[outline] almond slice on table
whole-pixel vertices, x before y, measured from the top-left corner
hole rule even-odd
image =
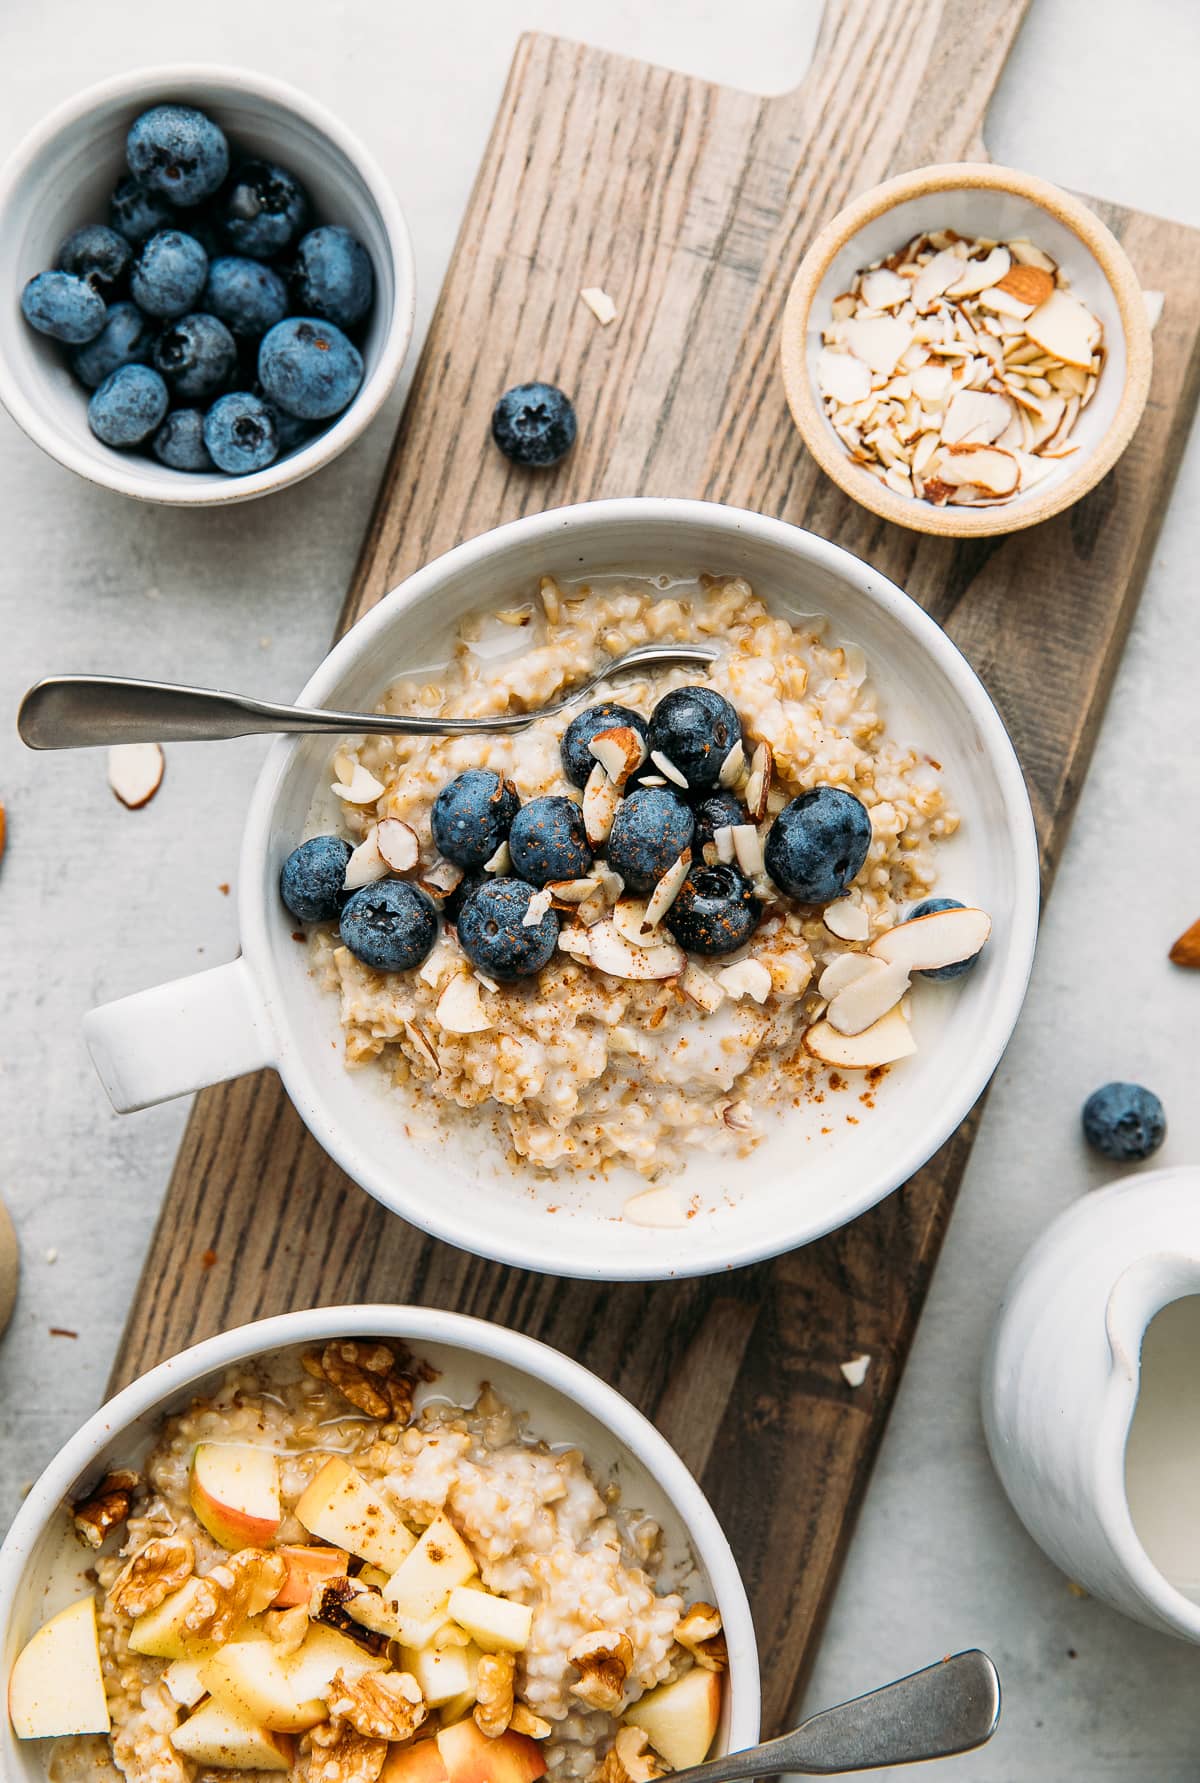
[[[863,1032],[850,1036],[841,1034],[826,1020],[819,1021],[806,1031],[803,1042],[806,1052],[825,1063],[851,1069],[869,1069],[889,1064],[914,1054],[917,1049],[908,1023],[897,1005]]]
[[[864,1032],[897,1005],[910,986],[909,972],[903,965],[880,962],[882,969],[862,974],[843,987],[831,998],[826,1015],[827,1023],[841,1034],[851,1036]]]
[[[868,951],[874,957],[909,972],[934,970],[973,957],[985,944],[991,932],[991,918],[984,910],[970,907],[934,912],[897,925],[874,940]]]
[[[615,977],[632,981],[664,980],[680,976],[687,962],[685,952],[673,942],[658,940],[648,947],[632,947],[618,932],[610,917],[594,925],[588,932],[589,957],[594,968]]]
[[[617,316],[616,306],[612,298],[602,287],[585,287],[580,290],[579,295],[582,301],[586,304],[602,327],[608,326]]]
[[[596,734],[589,745],[590,754],[599,762],[615,785],[623,788],[628,779],[646,758],[646,744],[640,733],[630,726],[616,726]]]
[[[837,937],[849,941],[867,941],[870,930],[869,917],[864,907],[852,899],[846,898],[827,905],[822,912],[822,919],[826,928]]]
[[[1180,966],[1193,969],[1200,969],[1200,920],[1196,921],[1176,941],[1171,948],[1168,956],[1171,962]]]
[[[842,405],[853,405],[866,400],[871,395],[871,375],[869,367],[861,360],[848,353],[836,353],[825,349],[819,353],[817,361],[817,382],[822,393]]]
[[[107,768],[109,786],[120,802],[130,809],[141,809],[152,799],[161,784],[165,767],[163,751],[157,743],[116,745],[109,748]]]
[[[938,467],[940,479],[954,489],[971,484],[991,496],[1009,496],[1016,490],[1019,478],[1017,462],[1011,453],[995,446],[979,445],[957,445],[950,448]]]
[[[483,1006],[479,983],[471,973],[457,971],[443,989],[435,1010],[435,1019],[446,1033],[466,1034],[488,1030],[494,1025]]]
[[[416,866],[419,856],[419,846],[417,834],[405,821],[394,818],[380,820],[375,832],[379,854],[394,873],[406,873]]]
[[[667,1228],[682,1228],[687,1222],[686,1211],[675,1190],[669,1187],[647,1190],[633,1196],[626,1201],[623,1208],[623,1216],[632,1223],[646,1227]]]
[[[364,839],[352,852],[346,866],[343,884],[346,891],[353,891],[386,878],[392,869],[383,857],[379,844],[379,826],[373,826]]]
[[[598,760],[588,777],[583,794],[582,809],[587,840],[593,849],[601,847],[608,839],[618,809],[622,801],[621,791],[607,773],[603,765]]]
[[[818,982],[818,990],[821,997],[829,1000],[860,978],[874,974],[884,964],[868,954],[847,953],[839,956],[825,967]]]
[[[1068,292],[1056,288],[1025,322],[1025,332],[1043,351],[1068,364],[1090,368],[1092,356],[1100,338],[1100,325],[1082,303]]]

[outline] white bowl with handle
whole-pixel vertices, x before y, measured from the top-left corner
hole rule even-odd
[[[340,641],[302,691],[301,703],[366,711],[404,671],[445,660],[453,628],[466,613],[512,606],[548,574],[561,579],[612,573],[743,573],[774,608],[794,617],[827,613],[835,637],[862,646],[885,711],[905,738],[937,759],[962,820],[961,833],[943,846],[938,890],[987,909],[994,927],[977,969],[952,985],[923,985],[913,1000],[918,1051],[871,1088],[875,1108],[863,1110],[855,1087],[831,1130],[828,1105],[789,1108],[769,1121],[769,1134],[744,1162],[694,1153],[685,1179],[700,1208],[683,1231],[632,1226],[618,1217],[625,1199],[645,1183],[631,1176],[573,1182],[561,1171],[516,1184],[499,1150],[490,1158],[453,1143],[426,1151],[404,1135],[402,1108],[384,1070],[345,1070],[336,999],[318,990],[277,891],[281,864],[302,836],[316,789],[329,781],[334,742],[324,737],[282,738],[269,755],[252,797],[239,872],[240,959],[94,1011],[84,1020],[87,1043],[115,1107],[125,1112],[265,1066],[275,1067],[312,1133],[351,1177],[392,1210],[451,1243],[521,1267],[602,1279],[650,1279],[725,1269],[792,1249],[848,1222],[908,1179],[958,1126],[983,1090],[1012,1032],[1026,988],[1035,942],[1039,889],[1036,839],[1025,784],[1004,726],[978,679],[937,623],[893,584],[842,549],[783,522],[703,502],[629,498],[534,515],[456,547],[389,594]]]

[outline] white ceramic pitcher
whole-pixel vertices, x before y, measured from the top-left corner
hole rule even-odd
[[[1127,1487],[1127,1450],[1142,1382],[1143,1340],[1157,1314],[1174,1309],[1159,1330],[1183,1331],[1178,1314],[1186,1314],[1197,1341],[1186,1379],[1200,1378],[1200,1301],[1178,1304],[1200,1294],[1200,1168],[1186,1166],[1139,1174],[1082,1197],[1051,1225],[1020,1264],[1006,1292],[983,1372],[983,1413],[988,1445],[999,1476],[1020,1518],[1047,1555],[1089,1592],[1152,1628],[1200,1643],[1200,1574],[1179,1559],[1190,1544],[1200,1556],[1200,1470],[1187,1465],[1189,1452],[1200,1465],[1200,1441],[1188,1437],[1198,1420],[1182,1416],[1154,1349],[1158,1406],[1151,1425],[1150,1373],[1135,1432],[1135,1511]],[[1162,1446],[1148,1456],[1142,1452],[1146,1441]],[[1147,1465],[1152,1469],[1152,1491],[1146,1495]]]

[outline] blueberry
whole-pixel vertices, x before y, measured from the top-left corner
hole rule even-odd
[[[558,916],[549,910],[538,922],[526,927],[523,920],[535,891],[529,884],[516,878],[496,878],[481,886],[465,899],[458,917],[457,930],[458,943],[476,968],[499,980],[512,980],[538,972],[554,954],[559,930]]]
[[[218,190],[227,175],[229,164],[228,144],[222,130],[200,110],[174,104],[161,104],[137,117],[126,138],[126,159],[131,172],[145,186],[169,198],[174,205],[186,207],[195,205]]]
[[[1166,1118],[1162,1103],[1154,1093],[1139,1084],[1112,1081],[1092,1093],[1082,1108],[1083,1135],[1091,1146],[1108,1158],[1120,1162],[1146,1159],[1161,1146],[1166,1134]]]
[[[290,280],[294,306],[301,313],[321,317],[345,329],[361,321],[370,309],[374,294],[374,276],[371,262],[365,248],[347,229],[336,226],[324,226],[308,232],[298,243]]]
[[[513,462],[526,466],[546,467],[555,464],[565,456],[575,441],[577,429],[575,412],[569,398],[555,386],[540,381],[512,387],[503,394],[495,405],[492,418],[492,437],[499,450]]]
[[[262,388],[270,400],[299,418],[311,420],[327,419],[341,412],[351,402],[363,379],[363,360],[355,347],[334,324],[316,319],[292,317],[280,322],[266,334],[259,349],[258,368]]]
[[[204,442],[217,467],[230,474],[240,475],[260,470],[271,464],[278,455],[278,441],[272,411],[261,398],[246,392],[234,392],[219,398],[208,411],[204,425]]]
[[[749,824],[751,820],[748,811],[732,792],[718,789],[695,806],[695,833],[693,847],[698,856],[705,845],[713,843],[716,829],[725,827]]]
[[[618,807],[607,844],[607,860],[610,867],[621,875],[628,889],[642,893],[648,893],[694,838],[693,812],[673,788],[639,787],[628,793]]]
[[[678,943],[687,950],[706,956],[724,955],[739,949],[757,929],[763,913],[763,906],[755,896],[750,882],[735,865],[719,863],[709,866],[694,863],[663,919]]]
[[[153,451],[158,461],[171,468],[188,472],[207,472],[215,468],[204,441],[204,416],[201,410],[192,408],[175,410],[168,415],[154,436]]]
[[[259,259],[268,259],[282,252],[300,233],[308,212],[307,195],[297,180],[282,167],[260,160],[245,162],[237,171],[222,208],[222,222],[227,240],[237,253]]]
[[[915,970],[914,974],[930,980],[943,981],[955,979],[971,971],[977,964],[981,954],[977,953],[965,959],[953,962],[943,967]],[[960,901],[943,897],[934,897],[921,902],[911,909],[903,920],[907,922],[945,910],[964,908]]]
[[[590,742],[603,730],[620,727],[631,727],[645,740],[646,722],[639,714],[614,701],[604,701],[577,715],[564,732],[560,745],[561,760],[567,777],[576,787],[584,788],[597,759],[590,754]]]
[[[461,910],[467,898],[483,885],[491,882],[491,876],[481,871],[464,872],[458,884],[444,899],[441,906],[443,916],[447,922],[457,924]]]
[[[90,224],[78,228],[69,235],[60,247],[57,264],[60,270],[84,280],[108,302],[124,293],[133,255],[129,242],[115,230],[104,225]]]
[[[176,229],[167,229],[154,234],[142,247],[131,274],[131,295],[145,314],[162,318],[175,318],[186,314],[198,301],[206,283],[208,262],[203,249],[194,238]]]
[[[93,340],[75,349],[70,355],[70,364],[76,376],[89,388],[96,388],[114,371],[124,364],[150,364],[155,340],[154,328],[131,301],[120,301],[110,306],[102,330]]]
[[[371,884],[352,893],[342,909],[339,931],[342,942],[359,961],[380,972],[398,972],[413,969],[429,955],[438,934],[438,915],[432,899],[419,888],[403,880],[391,879]]]
[[[583,877],[591,869],[592,859],[580,806],[564,796],[538,797],[523,806],[514,817],[508,839],[513,868],[520,878],[541,887],[551,880],[565,880]]]
[[[332,835],[321,835],[309,839],[293,850],[283,864],[280,876],[280,891],[283,902],[292,915],[305,922],[331,921],[338,916],[344,900],[344,882],[346,867],[352,852],[350,844],[343,839]]]
[[[123,365],[109,375],[94,392],[88,404],[88,421],[92,431],[103,443],[116,448],[127,448],[140,445],[156,431],[167,411],[169,400],[166,384],[160,375],[150,367],[135,363]]]
[[[223,256],[212,260],[203,299],[204,308],[221,319],[236,337],[257,337],[263,335],[286,316],[288,307],[287,289],[280,275],[269,267],[247,257]]]
[[[278,446],[278,457],[287,456],[309,441],[316,429],[314,424],[289,414],[275,404],[266,402],[275,422]]]
[[[109,206],[110,223],[134,248],[138,247],[153,234],[171,225],[174,215],[170,204],[161,196],[130,175],[124,175],[111,195]]]
[[[439,850],[447,859],[466,869],[482,868],[507,838],[521,804],[514,786],[491,770],[473,769],[460,774],[440,790],[434,802],[431,819],[433,838]]]
[[[824,904],[839,898],[848,888],[865,861],[871,838],[870,817],[862,802],[845,790],[822,784],[792,800],[778,815],[767,834],[764,853],[767,871],[778,886],[801,903]]]
[[[169,382],[176,396],[189,401],[207,401],[228,387],[237,364],[237,351],[233,337],[222,321],[202,312],[194,312],[168,324],[159,337],[154,350],[154,364]]]
[[[690,792],[708,791],[716,786],[726,757],[742,736],[740,721],[734,707],[719,692],[704,686],[684,686],[667,693],[654,708],[648,726],[649,751],[662,753],[686,778]]]
[[[80,344],[93,340],[103,329],[106,317],[106,306],[103,299],[86,281],[61,271],[47,271],[36,275],[26,283],[21,296],[21,308],[26,321],[37,331],[69,344]]]

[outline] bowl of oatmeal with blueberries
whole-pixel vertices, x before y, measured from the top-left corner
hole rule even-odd
[[[343,708],[481,720],[566,706],[515,731],[288,740],[272,755],[251,820],[243,898],[243,961],[234,968],[253,1031],[243,1041],[226,1020],[220,1045],[251,1063],[276,1062],[308,1123],[354,1178],[419,1225],[493,1256],[568,1273],[640,1276],[710,1269],[788,1248],[862,1211],[922,1164],[978,1096],[1013,1026],[1028,970],[1037,915],[1036,851],[1024,785],[999,719],[962,657],[913,602],[844,552],[786,525],[701,504],[637,500],[540,515],[459,548],[394,592],[339,645],[304,697]],[[133,999],[89,1017],[92,1049],[119,1103],[152,1100],[131,1079],[173,1070],[162,1027],[131,1066],[128,1035],[143,1006]],[[706,664],[630,668],[573,699],[572,689],[643,644],[703,647]]]
[[[272,1773],[300,1783],[536,1783],[537,1779],[643,1783],[758,1738],[758,1680],[750,1613],[727,1545],[697,1486],[652,1426],[588,1372],[522,1336],[448,1313],[376,1307],[293,1314],[207,1341],[142,1378],[92,1420],[37,1483],[0,1554],[0,1596],[8,1669],[7,1775],[47,1783],[175,1783]]]

